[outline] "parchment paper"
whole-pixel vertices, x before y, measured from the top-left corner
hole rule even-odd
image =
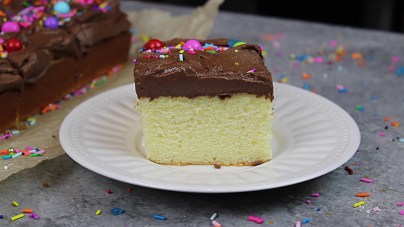
[[[111,75],[110,79],[105,83],[97,86],[86,94],[73,97],[70,100],[61,102],[61,109],[56,110],[42,115],[36,115],[36,124],[25,130],[20,130],[20,134],[16,135],[12,138],[0,141],[0,150],[4,150],[11,147],[19,149],[23,149],[27,146],[32,147],[43,147],[46,151],[45,156],[33,157],[19,157],[14,159],[0,160],[0,181],[15,173],[26,168],[30,168],[35,166],[44,160],[52,159],[65,153],[60,145],[58,136],[59,132],[59,128],[63,120],[71,110],[84,101],[96,95],[113,88],[133,82],[133,63],[129,60],[120,71]],[[149,9],[137,12],[127,12],[130,21],[137,32],[135,36],[138,41],[132,44],[130,52],[131,58],[135,57],[139,48],[145,43],[141,40],[141,35],[145,35],[162,40],[172,39],[176,37],[189,38],[206,39],[213,25],[213,21],[218,11],[219,6],[225,0],[209,0],[203,7],[199,7],[189,15],[174,17],[168,12],[153,9]],[[8,169],[4,170],[5,165]]]

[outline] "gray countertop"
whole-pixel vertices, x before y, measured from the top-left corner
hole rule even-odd
[[[76,163],[66,155],[44,162],[33,168],[25,170],[13,175],[0,183],[0,215],[4,215],[5,219],[0,219],[0,226],[199,226],[211,226],[209,218],[214,212],[218,213],[217,221],[224,227],[233,226],[260,226],[256,223],[246,220],[249,215],[257,216],[266,220],[261,226],[294,226],[297,220],[311,219],[305,226],[390,226],[395,227],[404,226],[404,215],[398,214],[404,207],[398,207],[397,203],[404,202],[404,179],[402,175],[404,171],[404,142],[392,141],[397,136],[404,138],[404,76],[400,77],[387,69],[390,64],[396,67],[404,66],[404,59],[394,63],[390,62],[392,56],[404,57],[404,35],[264,17],[223,12],[219,12],[209,38],[218,38],[223,37],[239,39],[249,43],[258,43],[267,51],[266,64],[273,73],[274,80],[278,80],[282,74],[289,79],[288,83],[300,87],[307,83],[321,95],[340,105],[355,119],[361,131],[362,139],[360,150],[347,164],[355,170],[355,175],[350,175],[341,167],[321,177],[302,183],[282,188],[255,192],[228,194],[193,194],[157,190],[130,185],[104,177],[84,168]],[[309,47],[312,53],[322,48],[325,52],[325,58],[336,49],[328,44],[332,40],[337,40],[341,43],[348,44],[347,54],[342,61],[330,65],[326,63],[308,65],[300,61],[298,69],[293,67],[294,61],[288,59],[289,54],[303,55]],[[136,2],[123,2],[122,7],[126,10],[139,10],[152,7],[171,11],[175,15],[189,13],[193,9]],[[41,218],[37,220],[26,218],[11,222],[10,217],[18,214],[22,208],[33,209]],[[353,208],[353,204],[361,200],[356,197],[357,192],[371,192],[371,197],[362,199],[367,202],[364,209]],[[265,41],[262,35],[284,33],[284,37],[277,40],[280,44],[280,48],[275,48],[272,41]],[[350,59],[353,52],[362,53],[365,64],[364,68],[358,65],[359,61]],[[124,208],[125,213],[113,217],[109,210],[116,207]],[[403,124],[396,128],[383,120],[387,116]],[[314,191],[322,195],[309,204],[305,203]],[[370,184],[360,183],[359,179],[367,174],[374,182]],[[340,84],[348,89],[348,93],[337,93],[336,84]],[[164,215],[168,219],[164,221],[153,219],[154,214]],[[313,78],[303,82],[302,72],[311,74]],[[12,207],[12,200],[20,203],[21,207]],[[355,109],[359,104],[366,109],[362,112]],[[100,216],[94,215],[98,209],[104,211]],[[380,208],[382,212],[373,212],[375,206]],[[50,187],[42,187],[43,182],[48,182]],[[281,52],[284,57],[277,57],[276,52]],[[350,165],[360,161],[359,167]],[[113,191],[112,195],[105,193],[108,189]],[[369,209],[373,211],[369,215],[364,212]],[[385,132],[385,136],[381,137],[379,132]],[[278,68],[279,72],[274,72],[274,67]],[[317,207],[321,207],[322,211],[317,211]],[[126,191],[130,187],[132,192]],[[376,97],[373,101],[370,96]]]

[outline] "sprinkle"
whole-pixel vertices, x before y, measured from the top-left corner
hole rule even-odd
[[[4,156],[2,158],[3,160],[10,159],[13,157],[9,155]]]
[[[263,223],[264,220],[258,217],[250,216],[248,218],[249,220],[257,222],[259,224]]]
[[[394,71],[395,67],[394,69],[394,66],[390,65],[389,67],[388,65],[388,70],[390,71]]]
[[[317,211],[320,211],[322,209],[319,207],[318,206]]]
[[[221,168],[221,165],[219,164],[214,164],[214,168],[219,169]]]
[[[360,61],[359,65],[362,67],[365,65],[364,61]]]
[[[372,101],[373,100],[377,98],[375,96],[371,96]]]
[[[29,216],[30,218],[39,219],[38,215],[34,214],[36,213],[31,213]]]
[[[404,139],[400,139],[400,142],[404,142]]]
[[[400,61],[400,57],[398,56],[393,56],[391,59],[392,62],[396,62]]]
[[[161,55],[158,57],[162,58],[165,58],[165,55]]]
[[[111,190],[107,190],[107,193],[110,194],[113,192]]]
[[[289,59],[293,59],[292,60],[296,58],[296,55],[292,53],[292,55],[291,53],[289,57],[291,58]]]
[[[179,60],[182,61],[183,61],[183,54],[179,54]]]
[[[301,227],[301,222],[299,221],[297,221],[295,227]]]
[[[319,193],[312,193],[312,196],[315,197],[319,197],[320,196]]]
[[[262,55],[265,56],[267,55],[267,51],[262,51]],[[235,51],[238,52],[238,50]]]
[[[274,69],[275,72],[278,72],[278,68],[276,66]]]
[[[338,45],[338,41],[334,40],[333,40],[331,41],[330,41],[329,45],[333,47]]]
[[[370,179],[365,178],[361,178],[361,181],[368,183],[372,183],[372,180]]]
[[[343,70],[343,66],[339,65],[341,66],[338,66],[338,70],[341,71]]]
[[[237,62],[235,62],[235,65],[239,65],[239,63]]]
[[[378,113],[375,113],[375,116],[378,116]]]
[[[314,62],[318,63],[322,63],[323,61],[323,57],[316,57],[315,59],[314,57]]]
[[[357,196],[360,197],[369,197],[370,195],[370,193],[357,193]]]
[[[121,208],[114,208],[109,211],[114,215],[118,215],[124,212],[125,211]]]
[[[303,224],[307,223],[308,221],[309,223],[309,219],[307,218],[303,220],[302,223]]]
[[[390,123],[396,127],[399,127],[400,125],[400,123],[396,122],[394,122]]]
[[[369,214],[371,213],[371,210],[368,210],[364,213]]]
[[[385,192],[388,190],[383,189],[380,191]]]
[[[362,201],[358,203],[356,203],[355,202],[354,207],[358,207],[362,205],[365,205],[365,203],[366,202]]]
[[[332,213],[330,212],[325,213],[328,215],[332,215]]]
[[[307,204],[311,204],[311,201],[309,200],[306,201]]]
[[[362,55],[359,53],[356,52],[352,54],[352,59],[355,59],[353,60],[358,59],[362,59]]]
[[[359,112],[362,112],[366,109],[363,107],[362,106],[359,110],[361,111]]]
[[[43,185],[43,187],[49,187],[50,186],[49,183],[45,182]]]
[[[216,221],[212,221],[212,225],[217,226],[221,226],[221,224]]]
[[[128,193],[129,192],[133,190],[130,188],[127,189]]]
[[[211,219],[212,221],[217,217],[217,213],[215,213],[210,217],[210,221]]]
[[[13,129],[12,134],[16,135],[14,134],[19,134],[21,132],[18,130],[14,130]]]
[[[39,156],[43,156],[43,154],[38,153],[34,153],[29,155],[31,157]]]
[[[274,222],[273,221],[269,221],[270,224],[274,224]]]
[[[382,136],[385,136],[384,132],[382,132],[381,131],[380,136],[384,137]]]
[[[256,71],[256,68],[252,68],[254,69],[247,71],[247,73],[252,73]]]
[[[31,213],[34,211],[31,209],[22,209],[22,212],[25,213]]]
[[[100,215],[102,211],[101,210],[97,210],[96,213],[96,215]]]
[[[373,209],[375,212],[381,212],[380,208],[376,207]]]
[[[156,215],[153,216],[155,219],[166,220],[166,217],[158,215]]]
[[[6,166],[4,166],[3,169],[6,170],[9,168]]]
[[[403,203],[401,202],[396,205],[398,206],[403,206]]]
[[[13,201],[12,204],[17,207],[20,205],[15,201]]]
[[[387,117],[385,118],[385,122],[388,122],[390,119],[391,118]]]
[[[354,173],[354,171],[350,168],[347,166],[345,166],[345,170],[351,175],[355,174]]]
[[[310,79],[311,77],[311,75],[306,73],[303,73],[302,76],[303,79]]]
[[[307,89],[306,90],[310,89],[310,85],[306,83],[303,84],[303,89]]]
[[[400,215],[404,215],[404,210],[401,210]]]
[[[20,214],[20,215],[15,216],[10,219],[13,221],[14,221],[21,218],[25,216],[24,214]]]
[[[3,219],[5,217],[2,215],[0,215],[0,219]]]
[[[299,67],[298,63],[295,63],[293,64],[294,68],[298,68]]]
[[[133,59],[133,63],[136,64],[137,60],[135,59]]]

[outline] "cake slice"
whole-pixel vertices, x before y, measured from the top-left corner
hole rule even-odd
[[[138,100],[136,108],[141,112],[141,120],[143,127],[143,137],[148,159],[159,164],[176,165],[225,165],[246,166],[259,164],[271,160],[271,144],[272,134],[271,129],[273,118],[273,87],[271,74],[265,66],[260,47],[253,44],[246,44],[240,41],[224,39],[206,40],[194,40],[175,39],[162,43],[166,47],[153,50],[143,48],[136,60],[134,73],[135,83]]]

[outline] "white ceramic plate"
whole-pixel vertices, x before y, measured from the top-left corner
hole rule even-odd
[[[224,167],[216,170],[212,165],[206,166],[169,166],[157,164],[145,159],[145,151],[141,144],[142,128],[140,121],[140,114],[134,110],[135,98],[134,84],[126,85],[103,93],[88,100],[75,108],[64,120],[59,133],[61,145],[69,156],[83,166],[97,173],[113,179],[141,186],[174,191],[212,193],[241,192],[275,188],[294,184],[312,179],[328,173],[348,161],[355,154],[360,142],[360,132],[354,120],[341,108],[323,97],[299,88],[284,84],[274,83],[275,91],[275,114],[276,118],[273,125],[273,160],[255,167]]]

